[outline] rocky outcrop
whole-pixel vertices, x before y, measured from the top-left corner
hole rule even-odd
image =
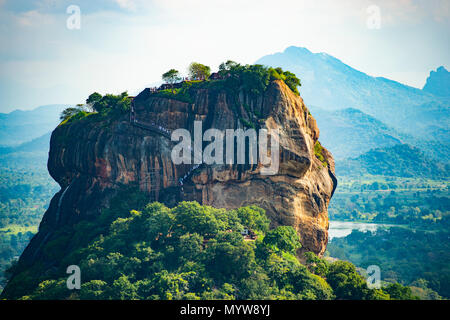
[[[444,66],[441,66],[435,70],[437,71],[431,71],[429,76],[426,81],[426,83],[423,88],[423,90],[429,92],[438,96],[450,97],[450,72],[446,70]]]
[[[55,195],[41,223],[39,232],[33,239],[21,257],[21,263],[30,264],[40,255],[40,248],[51,239],[54,231],[84,219],[95,219],[104,207],[109,207],[111,198],[125,186],[135,187],[146,193],[150,201],[156,200],[172,205],[181,200],[195,200],[202,204],[225,208],[234,208],[254,204],[264,208],[274,225],[291,225],[299,232],[304,250],[324,254],[328,238],[328,226],[327,207],[336,187],[333,158],[326,149],[321,149],[321,160],[315,155],[314,147],[319,137],[319,129],[300,96],[295,95],[282,81],[273,81],[263,95],[253,96],[241,92],[232,94],[225,90],[211,87],[191,90],[191,101],[186,102],[172,98],[162,97],[146,89],[133,100],[134,112],[130,115],[107,117],[93,114],[79,120],[59,125],[52,134],[48,165],[49,173],[61,185],[61,191]],[[174,165],[171,159],[171,151],[174,145],[165,133],[180,128],[186,128],[193,135],[194,120],[202,121],[203,131],[209,128],[226,129],[242,128],[246,125],[267,129],[270,134],[279,129],[280,163],[278,174],[261,175],[261,165],[202,165],[197,168],[187,164]]]

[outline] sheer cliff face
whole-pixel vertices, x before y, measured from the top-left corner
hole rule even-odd
[[[191,103],[156,96],[144,91],[134,99],[135,118],[141,123],[156,124],[168,130],[186,128],[193,134],[194,120],[202,120],[203,131],[209,128],[228,129],[243,127],[243,123],[254,123],[270,132],[275,129],[279,129],[280,163],[278,174],[272,175],[260,175],[261,166],[244,166],[204,165],[191,172],[192,165],[174,165],[171,159],[171,153],[174,143],[166,136],[132,124],[129,114],[115,119],[91,116],[59,126],[52,134],[48,165],[50,174],[61,186],[61,191],[54,196],[40,226],[40,231],[23,254],[22,260],[31,262],[39,253],[39,248],[52,237],[53,231],[83,219],[94,219],[104,207],[108,207],[110,199],[125,186],[136,187],[148,194],[149,200],[157,200],[170,205],[181,200],[195,200],[200,203],[216,207],[231,208],[254,204],[266,209],[273,225],[290,225],[296,228],[301,238],[304,250],[322,254],[325,250],[328,238],[328,226],[327,207],[336,186],[333,158],[327,150],[321,150],[325,161],[319,161],[314,152],[314,146],[320,134],[314,118],[310,115],[301,98],[297,96],[280,80],[271,83],[265,94],[258,97],[251,97],[244,94],[232,95],[217,89],[194,89]],[[181,187],[178,181],[188,173]]]

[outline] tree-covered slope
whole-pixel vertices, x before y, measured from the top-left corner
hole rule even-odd
[[[338,175],[357,176],[364,174],[380,175],[398,177],[421,177],[444,178],[448,177],[448,166],[436,161],[429,159],[421,150],[406,144],[401,144],[391,147],[373,149],[366,153],[355,158],[339,162],[335,165]]]
[[[81,222],[71,230],[60,230],[58,239],[46,244],[42,251],[49,255],[64,255],[63,259],[46,274],[42,273],[42,266],[36,265],[30,268],[21,268],[20,264],[12,271],[17,274],[2,295],[6,298],[41,299],[370,299],[413,298],[408,288],[401,287],[404,292],[401,296],[396,295],[398,285],[394,284],[382,290],[368,289],[364,279],[358,274],[352,264],[340,261],[330,264],[310,253],[306,255],[306,265],[301,264],[295,255],[300,246],[299,237],[293,228],[284,226],[269,230],[269,221],[263,210],[256,207],[245,207],[235,210],[216,209],[193,202],[184,202],[171,209],[159,203],[148,204],[142,210],[126,213],[118,199],[117,206],[105,211],[101,218],[91,222]],[[75,264],[81,268],[81,290],[68,290],[66,284],[66,267]],[[247,228],[257,237],[244,237],[240,232]]]
[[[436,292],[445,297],[450,298],[450,255],[448,239],[449,235],[448,229],[449,219],[447,218],[440,224],[442,229],[438,231],[413,230],[406,228],[391,228],[384,230],[379,230],[375,233],[369,232],[362,232],[354,230],[351,235],[344,238],[333,238],[327,249],[331,256],[349,261],[361,267],[366,268],[370,265],[378,265],[382,273],[382,279],[399,282],[416,287],[414,290],[429,299],[439,298]]]
[[[445,110],[428,106],[419,106],[409,112],[406,117],[412,121],[416,118],[420,118],[421,122],[416,124],[417,131],[428,131],[427,135],[416,136],[397,130],[374,117],[367,114],[358,109],[350,108],[335,111],[331,111],[315,106],[310,106],[309,109],[317,121],[320,131],[320,138],[323,145],[331,151],[336,160],[341,160],[347,158],[354,158],[372,149],[388,147],[403,143],[409,144],[424,151],[429,158],[442,162],[448,163],[447,155],[450,150],[447,130],[442,128],[445,124],[441,123],[436,127],[434,118],[445,118]],[[420,109],[428,108],[427,112],[421,115]]]
[[[45,211],[48,207],[51,197],[59,188],[57,184],[49,175],[47,169],[47,163],[50,133],[25,143],[15,147],[0,147],[0,291],[6,283],[4,272],[9,265],[20,255],[29,242],[33,234],[37,232],[37,227]]]

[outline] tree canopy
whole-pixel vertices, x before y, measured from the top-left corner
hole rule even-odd
[[[298,88],[301,84],[300,79],[296,77],[296,75],[288,71],[284,71],[280,68],[272,68],[257,64],[253,65],[241,65],[233,61],[229,60],[219,65],[219,74],[224,78],[229,87],[240,88],[254,94],[260,94],[265,91],[271,80],[283,80],[286,84],[295,94],[299,95]]]
[[[111,111],[119,113],[126,112],[130,109],[131,101],[129,97],[127,92],[124,92],[119,95],[109,94],[104,95],[100,98],[97,93],[91,94],[87,100],[87,102],[92,104],[93,110],[102,114],[105,114]]]
[[[81,111],[82,110],[78,107],[68,107],[62,111],[60,116],[60,120],[66,120],[71,117],[75,115]]]
[[[192,62],[189,66],[188,70],[189,74],[190,77],[197,80],[206,80],[210,75],[210,71],[211,71],[210,67],[196,62]]]
[[[179,75],[179,71],[178,71],[174,69],[170,69],[170,70],[163,74],[162,77],[163,81],[167,82],[165,83],[173,84],[181,80],[181,78]]]
[[[363,278],[357,273],[354,266],[346,262],[329,263],[311,253],[307,257],[307,265],[300,264],[295,252],[300,246],[300,238],[291,226],[281,226],[268,231],[269,221],[263,209],[253,206],[230,210],[218,209],[193,202],[182,202],[171,209],[157,202],[151,203],[138,210],[124,211],[130,201],[142,201],[141,196],[119,196],[112,203],[111,208],[104,212],[97,221],[81,222],[75,226],[71,237],[66,229],[58,238],[43,246],[43,252],[62,255],[60,266],[51,273],[42,273],[29,269],[16,280],[16,291],[24,299],[335,299],[390,299],[386,291],[368,289]],[[73,291],[67,290],[65,280],[65,267],[76,261],[82,272],[82,284],[80,290]],[[408,290],[400,285],[388,288],[395,298],[407,297]],[[247,242],[241,234],[242,228],[251,228],[260,236],[255,240]]]
[[[102,95],[97,92],[95,92],[90,95],[89,96],[86,100],[86,104],[88,104],[92,105],[97,102],[101,100],[102,99]]]

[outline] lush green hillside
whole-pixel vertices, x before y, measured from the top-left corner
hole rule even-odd
[[[5,284],[5,280],[4,272],[10,265],[12,261],[18,258],[28,243],[32,235],[37,232],[37,227],[43,215],[49,204],[50,199],[58,189],[57,185],[50,177],[45,169],[45,162],[41,162],[39,168],[21,167],[16,164],[12,168],[8,167],[0,167],[0,291]],[[36,165],[39,164],[38,158],[33,160],[37,160]]]
[[[15,147],[0,147],[0,291],[5,284],[4,270],[10,265],[12,261],[18,258],[28,243],[31,237],[36,231],[42,217],[49,204],[50,199],[59,188],[57,184],[49,175],[47,171],[47,161],[50,135],[46,134],[38,138]]]
[[[336,171],[338,175],[349,176],[360,176],[364,174],[380,175],[396,177],[417,177],[440,178],[448,178],[449,166],[433,160],[429,159],[423,152],[418,149],[405,144],[400,144],[392,147],[381,148],[373,149],[366,153],[355,158],[343,161],[338,161],[336,165]]]
[[[324,146],[331,151],[335,159],[338,161],[348,158],[354,158],[373,149],[391,147],[398,144],[408,144],[422,150],[426,153],[428,158],[449,164],[447,155],[450,151],[449,136],[447,130],[439,126],[434,126],[435,119],[446,117],[441,114],[449,111],[429,106],[425,116],[421,114],[421,109],[426,107],[420,106],[409,111],[407,116],[412,122],[414,118],[420,118],[421,122],[415,125],[423,130],[428,130],[428,134],[420,136],[416,136],[399,131],[389,126],[377,119],[365,113],[358,109],[350,108],[334,111],[325,110],[325,109],[309,105],[310,110],[317,122],[320,129],[320,138]]]
[[[358,274],[352,264],[340,261],[330,264],[311,254],[307,255],[306,267],[294,256],[300,245],[298,236],[293,228],[284,226],[269,230],[269,221],[263,210],[256,207],[247,207],[228,211],[200,205],[194,202],[184,202],[171,209],[155,202],[138,211],[126,212],[123,197],[109,210],[105,210],[101,218],[91,222],[81,222],[72,229],[59,231],[59,238],[45,245],[43,249],[44,254],[55,256],[56,265],[45,274],[39,265],[21,269],[20,265],[14,269],[20,274],[10,283],[4,296],[12,298],[21,296],[25,299],[252,299],[386,299],[390,298],[409,299],[413,298],[409,289],[395,284],[389,286],[382,290],[368,289],[364,279]],[[66,267],[75,264],[81,268],[82,284],[80,290],[71,291],[66,288]],[[240,233],[246,227],[257,235],[256,240],[246,239]]]
[[[431,227],[444,217],[450,215],[450,200],[449,195],[450,183],[447,181],[418,178],[398,178],[382,176],[372,176],[368,175],[359,177],[340,177],[339,186],[332,199],[329,206],[329,216],[330,220],[373,222],[379,222],[391,224],[403,224],[413,226],[427,226]]]
[[[449,247],[450,213],[449,182],[443,179],[409,178],[364,175],[351,177],[345,176],[339,178],[339,186],[330,203],[329,210],[329,220],[368,222],[396,225],[402,228],[391,228],[387,231],[378,231],[374,234],[355,232],[344,238],[333,238],[326,248],[332,257],[349,261],[364,269],[370,264],[380,265],[382,280],[397,281],[412,286],[413,292],[424,299],[434,299],[439,298],[436,292],[448,299],[449,289]]]

